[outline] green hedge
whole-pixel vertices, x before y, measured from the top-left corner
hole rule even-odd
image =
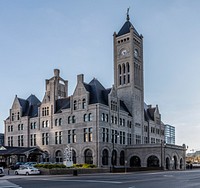
[[[37,164],[35,165],[34,166],[34,167],[39,168],[53,169],[54,168],[95,168],[96,166],[92,164],[73,164],[73,166],[71,167],[66,167],[66,165],[62,164]]]

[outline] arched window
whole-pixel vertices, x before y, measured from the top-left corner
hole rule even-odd
[[[56,157],[56,162],[63,162],[62,153],[59,149],[57,152],[56,150],[55,159]]]
[[[21,119],[20,118],[20,112],[17,112],[17,120]]]
[[[83,99],[82,102],[82,109],[86,109],[86,99]]]
[[[106,149],[104,149],[102,155],[102,164],[104,165],[108,165],[108,156],[109,158],[108,154],[108,150]]]
[[[90,149],[86,149],[88,150],[85,150],[84,155],[85,159],[85,163],[88,164],[93,164],[93,160],[92,151]]]
[[[58,119],[55,119],[55,126],[59,125],[58,124]]]
[[[74,110],[77,110],[77,101],[75,99],[74,104]]]
[[[45,126],[45,121],[42,121],[42,128],[46,127]]]
[[[88,116],[88,121],[92,121],[92,114],[90,112]]]
[[[122,151],[120,153],[120,165],[124,165],[125,163],[125,153],[126,152]]]
[[[71,124],[72,123],[71,119],[72,120],[71,116],[69,116],[68,119],[68,124]]]
[[[149,157],[148,156],[147,163],[147,167],[159,167],[159,160],[156,156],[152,155]]]
[[[49,127],[49,122],[50,121],[46,120],[46,127]]]
[[[75,116],[72,116],[72,123],[76,123],[76,121]]]
[[[87,114],[84,114],[83,118],[84,122],[88,121],[88,119],[87,116],[88,118]]]
[[[169,170],[170,166],[170,160],[168,156],[166,159],[166,169]]]
[[[102,113],[102,121],[105,121],[105,115],[106,114]]]
[[[63,125],[62,124],[62,118],[59,118],[59,126]]]

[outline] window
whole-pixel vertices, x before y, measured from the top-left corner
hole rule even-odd
[[[42,133],[42,145],[49,145],[49,133]]]
[[[71,130],[68,130],[68,144],[71,143]]]
[[[136,144],[141,144],[141,136],[140,135],[136,135]]]
[[[86,99],[83,99],[82,102],[82,109],[86,109]]]
[[[58,152],[57,150],[55,155],[56,157],[56,162],[63,162],[62,153],[59,149]]]
[[[105,115],[106,114],[102,113],[102,119],[101,117],[102,121],[105,121]]]
[[[14,121],[14,113],[12,113],[11,118],[12,121]]]
[[[88,129],[86,128],[84,128],[84,142],[88,142]]]
[[[17,120],[21,119],[20,118],[20,112],[18,112],[17,115]]]
[[[18,144],[19,148],[20,146],[24,146],[24,136],[22,135],[18,135]]]
[[[104,165],[108,165],[108,159],[109,155],[108,154],[108,150],[106,149],[104,149],[102,155],[102,164]]]
[[[76,143],[76,130],[74,128],[72,131],[72,143]]]
[[[63,125],[62,124],[62,118],[59,118],[59,126]]]
[[[131,134],[129,133],[127,133],[127,145],[131,145]]]
[[[93,160],[92,151],[89,149],[87,149],[84,153],[85,159],[85,163],[88,164],[93,164]]]
[[[36,134],[31,134],[30,137],[30,146],[36,146]]]
[[[75,116],[72,116],[72,123],[76,123]]]
[[[88,117],[87,114],[84,114],[84,118],[83,116],[84,122],[86,122],[88,121]]]
[[[58,119],[55,119],[55,126],[59,125],[58,124]]]
[[[74,104],[74,110],[77,110],[77,101],[75,99]]]
[[[49,116],[50,112],[49,114],[49,107],[43,107],[42,110],[42,116]]]
[[[90,112],[88,116],[88,121],[92,121],[92,114]]]

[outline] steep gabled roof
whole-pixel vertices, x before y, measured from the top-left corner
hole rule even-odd
[[[70,97],[66,98],[58,99],[56,102],[56,113],[61,113],[61,110],[64,109],[70,108]]]
[[[118,36],[116,37],[121,36],[130,32],[130,28],[132,27],[135,34],[140,37],[139,33],[137,31],[129,20],[127,20],[124,24],[120,30],[117,35]]]
[[[94,78],[89,84],[84,83],[84,85],[86,89],[90,94],[90,99],[89,104],[101,103],[102,104],[108,105],[108,92],[97,79]]]

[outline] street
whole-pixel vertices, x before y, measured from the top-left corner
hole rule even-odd
[[[56,188],[54,187],[64,188],[68,187],[69,188],[90,188],[88,187],[95,188],[139,188],[183,188],[200,188],[200,170],[188,170],[186,171],[172,171],[150,172],[135,172],[131,173],[103,174],[77,175],[79,176],[65,175],[55,175],[47,176],[43,175],[35,176],[22,176],[8,175],[1,177],[0,182],[0,187],[3,188],[7,187],[14,188],[33,188],[37,187],[48,188]]]

